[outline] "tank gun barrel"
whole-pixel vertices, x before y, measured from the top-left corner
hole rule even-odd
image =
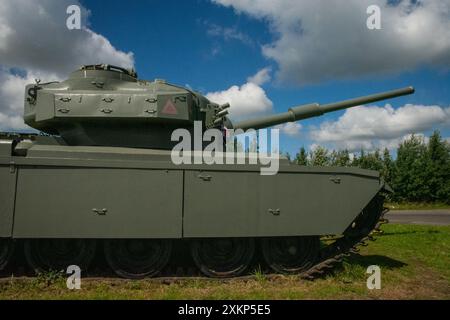
[[[346,100],[322,105],[315,103],[298,106],[290,108],[287,112],[282,113],[260,118],[247,120],[236,123],[233,127],[235,129],[241,129],[246,130],[251,128],[256,130],[258,129],[265,128],[288,122],[294,122],[300,120],[322,115],[326,113],[340,110],[360,105],[411,94],[415,91],[413,87],[407,87],[399,89]]]

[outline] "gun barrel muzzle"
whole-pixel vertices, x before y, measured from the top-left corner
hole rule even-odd
[[[411,94],[415,92],[415,88],[411,87],[407,87],[395,90],[370,95],[353,99],[332,103],[321,105],[321,109],[322,109],[324,113],[329,112],[340,110],[369,103],[388,99],[397,97]]]
[[[260,129],[288,122],[292,122],[313,117],[322,115],[326,113],[340,110],[373,102],[384,100],[401,96],[411,94],[415,91],[413,87],[407,87],[399,89],[346,100],[338,102],[321,105],[314,103],[290,108],[287,112],[282,113],[260,118],[247,120],[239,122],[233,126],[236,129],[241,129],[245,130],[250,129]]]

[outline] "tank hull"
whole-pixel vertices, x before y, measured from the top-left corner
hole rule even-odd
[[[248,164],[231,164],[229,155],[219,154],[227,164],[205,165],[200,150],[211,150],[205,143],[212,133],[215,141],[232,140],[234,129],[257,129],[313,117],[362,104],[410,94],[415,90],[410,87],[325,105],[315,103],[290,108],[287,112],[233,124],[227,117],[229,104],[220,105],[193,91],[159,80],[151,81],[139,80],[134,71],[103,64],[83,66],[63,82],[32,83],[25,87],[24,120],[27,125],[48,135],[14,136],[8,134],[0,139],[0,272],[13,258],[14,248],[22,248],[27,264],[36,273],[52,270],[60,271],[75,265],[86,271],[97,253],[102,253],[109,267],[119,276],[129,278],[151,277],[162,273],[177,252],[178,245],[190,251],[190,258],[202,274],[219,278],[240,276],[249,270],[254,260],[259,260],[275,273],[300,274],[306,277],[322,274],[366,242],[384,221],[383,197],[380,192],[385,186],[377,172],[353,168],[303,167],[254,154],[231,156]],[[170,155],[176,141],[171,141],[177,127],[187,129],[194,137],[189,146],[183,145],[182,150],[197,150],[188,159],[189,164],[176,165]]]
[[[107,147],[84,147],[35,144],[28,149],[26,156],[12,156],[12,144],[5,143],[1,145],[0,166],[2,207],[0,213],[0,237],[19,239],[27,238],[156,239],[308,236],[315,235],[342,234],[384,186],[377,172],[353,168],[338,168],[306,167],[291,165],[286,161],[281,161],[278,175],[262,176],[258,165],[173,165],[168,151]]]

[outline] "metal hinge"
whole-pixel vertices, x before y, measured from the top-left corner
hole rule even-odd
[[[278,208],[276,209],[268,209],[268,212],[275,216],[279,216],[281,214],[281,210]]]
[[[212,177],[212,176],[205,174],[200,174],[199,173],[198,178],[204,181],[211,181]]]
[[[174,102],[176,103],[178,101],[182,102],[186,102],[186,96],[178,96],[174,97]]]
[[[103,88],[104,84],[104,82],[96,81],[92,81],[91,84],[92,84],[98,88]]]
[[[340,184],[341,182],[341,178],[339,177],[330,177],[330,179],[329,177],[330,181],[335,182],[333,183]]]
[[[104,108],[100,110],[102,112],[106,114],[109,114],[113,112],[113,110],[108,108]]]
[[[106,208],[100,209],[93,208],[92,211],[98,215],[107,215],[105,214],[109,211]]]
[[[68,113],[71,111],[69,110],[70,109],[61,108],[57,109],[58,112],[63,113]]]

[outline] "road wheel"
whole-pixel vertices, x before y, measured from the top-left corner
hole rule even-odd
[[[13,240],[9,239],[0,239],[0,271],[1,271],[6,267],[10,260],[12,256],[14,249],[14,244]]]
[[[253,238],[221,238],[219,239],[199,239],[191,242],[191,254],[195,263],[202,273],[210,277],[221,278],[241,276],[248,268],[253,259],[255,251],[255,243]]]
[[[28,263],[35,273],[41,273],[47,271],[63,271],[65,272],[68,266],[73,265],[79,266],[81,270],[87,270],[95,255],[96,245],[96,240],[76,239],[34,239],[32,240],[27,240],[24,245],[25,256]]]
[[[141,279],[147,277],[152,277],[158,274],[166,266],[170,259],[172,250],[172,241],[168,240],[140,239],[126,239],[122,240],[109,240],[105,242],[105,256],[108,264],[115,273],[121,277],[132,279]]]
[[[320,248],[320,237],[312,236],[310,237],[280,237],[266,238],[261,240],[261,248],[264,259],[271,269],[277,273],[288,274],[297,274],[307,270],[313,266],[318,256]]]

